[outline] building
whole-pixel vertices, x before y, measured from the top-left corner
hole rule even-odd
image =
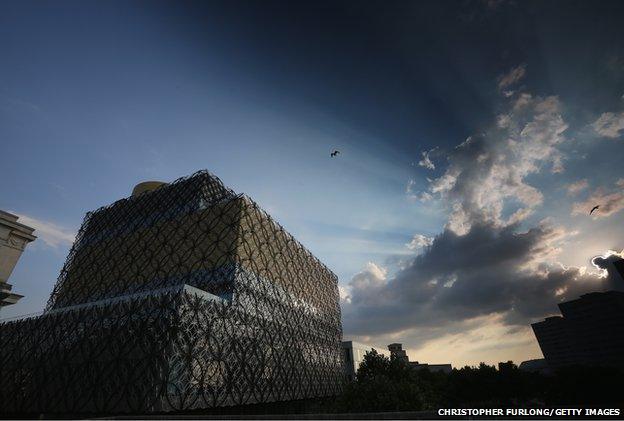
[[[552,372],[545,359],[534,359],[530,360],[522,361],[518,368],[519,370],[528,372],[539,373],[545,375],[550,375]]]
[[[452,371],[452,364],[435,364],[421,363],[417,362],[411,362],[409,363],[412,368],[419,370],[426,369],[432,372],[443,372],[449,375]]]
[[[378,351],[372,346],[353,341],[343,341],[342,343],[345,374],[347,380],[351,381],[355,380],[358,368],[363,361],[366,353],[374,350],[382,355],[386,354],[382,351]]]
[[[409,358],[406,353],[406,351],[402,349],[402,344],[400,343],[393,343],[388,345],[388,349],[391,355],[391,358],[402,360],[406,362],[409,362]]]
[[[540,322],[531,325],[548,365],[553,369],[573,365],[591,365],[623,367],[624,343],[624,292],[618,291],[596,292],[583,295],[578,299],[558,304],[562,316],[550,317]]]
[[[543,354],[551,367],[555,368],[579,363],[573,340],[573,335],[566,320],[560,316],[553,316],[545,319],[544,321],[532,324],[533,330]]]
[[[613,267],[615,268],[615,273],[611,276],[617,276],[620,281],[624,281],[624,259],[619,259],[612,262]]]
[[[339,394],[344,380],[341,341],[342,334],[337,277],[249,198],[227,189],[217,177],[203,171],[169,184],[150,182],[138,185],[131,196],[87,214],[42,315],[0,324],[0,362],[4,368],[0,383],[0,413],[5,414],[143,414],[315,398]]]
[[[7,282],[9,278],[27,244],[37,239],[33,234],[34,229],[18,222],[19,217],[10,213],[0,210],[0,311],[3,307],[17,303],[23,296],[12,292],[12,285]]]
[[[409,364],[412,368],[420,370],[421,369],[426,369],[430,371],[440,371],[448,374],[448,373],[452,372],[452,364],[435,364],[419,363],[418,361],[410,362],[405,350],[403,350],[401,343],[394,343],[387,346],[389,350],[392,358],[397,359],[404,361]]]

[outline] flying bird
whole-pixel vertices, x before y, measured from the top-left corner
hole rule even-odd
[[[595,210],[599,209],[599,207],[601,206],[597,205],[595,206],[591,209],[591,210],[589,214],[591,215]]]
[[[340,154],[340,151],[336,150],[332,151],[334,152],[331,152],[330,156],[333,157],[338,156],[336,155]]]

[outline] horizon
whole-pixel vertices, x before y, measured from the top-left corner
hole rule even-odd
[[[30,1],[0,3],[3,35],[0,50],[9,65],[0,69],[0,136],[5,139],[0,160],[8,181],[0,186],[0,209],[20,217],[19,222],[35,228],[38,239],[28,245],[8,282],[25,298],[1,311],[2,319],[42,311],[86,213],[130,195],[133,186],[144,180],[172,181],[205,168],[236,192],[247,194],[339,277],[344,339],[372,345],[402,343],[411,360],[429,364],[452,363],[454,367],[543,358],[530,324],[560,313],[557,304],[593,291],[624,290],[623,281],[606,273],[606,263],[623,255],[621,214],[624,207],[624,176],[618,171],[624,158],[624,31],[620,24],[624,11],[618,3],[548,2],[479,1],[388,3],[382,10],[376,2],[237,3],[195,2],[107,3],[64,1],[54,5]]]

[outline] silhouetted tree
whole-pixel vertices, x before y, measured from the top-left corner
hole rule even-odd
[[[374,351],[367,353],[357,372],[356,381],[347,384],[344,392],[336,401],[335,411],[358,412],[424,410],[446,407],[538,406],[549,405],[592,404],[622,404],[624,400],[619,391],[623,372],[615,368],[585,367],[571,367],[558,371],[550,376],[520,370],[514,364],[506,365],[501,371],[482,362],[477,368],[468,366],[459,369],[455,369],[449,374],[413,368],[403,360],[386,357]]]
[[[347,384],[344,393],[337,401],[338,410],[353,412],[397,411],[414,410],[420,410],[424,408],[424,401],[427,393],[416,379],[408,364],[398,359],[391,359],[374,351],[366,353],[357,373],[355,382]]]

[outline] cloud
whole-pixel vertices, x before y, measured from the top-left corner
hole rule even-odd
[[[433,197],[430,193],[426,192],[421,192],[417,197],[419,201],[424,202],[425,202],[429,201],[433,199]]]
[[[567,185],[566,188],[568,195],[572,196],[577,194],[582,191],[588,188],[589,184],[587,179],[582,179]]]
[[[429,192],[425,191],[419,191],[421,192],[415,190],[416,182],[414,179],[410,179],[407,184],[405,192],[408,199],[413,201],[417,200],[421,202],[426,202],[432,200],[433,196]]]
[[[435,169],[435,166],[430,157],[431,154],[435,151],[436,151],[437,147],[434,148],[428,151],[424,151],[422,152],[422,156],[423,158],[419,161],[418,165],[422,167],[424,167],[428,169],[433,170]]]
[[[451,213],[447,227],[459,234],[466,233],[473,224],[492,224],[503,227],[525,220],[543,202],[543,195],[537,188],[527,183],[526,178],[530,175],[538,173],[546,166],[554,173],[563,172],[564,156],[557,146],[567,140],[563,133],[568,127],[561,114],[561,105],[557,97],[534,97],[529,94],[522,94],[512,103],[509,112],[498,117],[496,125],[482,133],[471,136],[453,150],[448,157],[449,165],[441,176],[430,181],[428,192],[432,197],[436,196],[447,204]]]
[[[505,92],[506,89],[516,84],[523,79],[526,74],[526,66],[523,64],[511,69],[507,74],[501,75],[498,79],[498,87],[501,92],[504,92],[505,96],[508,97],[514,93],[509,91]]]
[[[620,190],[624,185],[624,180],[620,179],[614,184],[618,187],[614,191],[608,192],[603,188],[599,188],[593,192],[585,201],[577,202],[572,205],[572,215],[587,215],[595,205],[601,206],[591,214],[595,218],[607,217],[624,209],[624,193]]]
[[[559,263],[564,249],[576,233],[548,219],[531,224],[529,218],[543,202],[543,192],[531,182],[534,175],[563,173],[566,157],[560,148],[568,140],[565,133],[568,127],[559,98],[555,96],[540,97],[524,92],[509,97],[507,109],[489,126],[469,137],[449,152],[443,174],[431,179],[425,192],[447,208],[448,219],[442,232],[431,238],[417,234],[408,245],[421,250],[419,254],[402,259],[399,265],[376,277],[370,267],[357,274],[349,284],[350,302],[343,304],[343,320],[345,331],[361,337],[394,339],[423,348],[441,338],[462,342],[475,339],[474,353],[483,352],[483,346],[499,348],[511,346],[519,353],[532,343],[537,351],[537,346],[527,330],[529,323],[558,312],[557,303],[577,298],[585,292],[624,288],[624,281],[610,273],[604,276],[603,261],[595,259],[592,268],[565,266]],[[503,339],[479,342],[477,332],[485,325],[496,324],[497,332],[510,331]],[[589,185],[588,180],[579,180],[565,187],[570,194],[577,194]],[[523,71],[516,71],[514,76],[500,81],[504,84],[522,79]],[[616,200],[604,200],[609,211],[615,208]],[[617,181],[624,187],[624,179]]]
[[[406,188],[405,192],[407,196],[410,200],[414,200],[418,199],[418,194],[414,189],[416,182],[414,179],[409,179]]]
[[[36,235],[40,241],[42,241],[47,245],[54,248],[61,246],[71,246],[75,240],[76,232],[72,230],[48,221],[42,220],[12,211],[9,211],[19,217],[18,223],[19,222],[35,229],[34,235]]]
[[[349,289],[343,286],[339,285],[338,287],[339,293],[340,302],[343,303],[350,303],[351,301],[350,293]]]
[[[602,114],[592,125],[593,129],[602,136],[614,139],[620,137],[624,128],[624,111],[618,113],[608,112]]]
[[[383,292],[387,284],[387,270],[384,268],[372,262],[368,262],[363,270],[353,276],[349,284],[351,303],[354,305],[360,305],[367,306],[375,303],[382,299],[382,295],[377,296],[376,292]],[[367,291],[363,295],[362,291]]]
[[[409,244],[408,242],[405,246],[411,250],[417,250],[425,248],[429,246],[433,243],[433,238],[424,236],[424,235],[419,234],[415,234]]]
[[[444,230],[423,253],[415,257],[392,277],[376,276],[369,268],[361,272],[350,282],[352,302],[344,307],[344,321],[346,330],[358,334],[389,334],[409,329],[439,329],[445,326],[449,328],[473,319],[495,315],[505,324],[523,326],[557,311],[557,303],[577,297],[584,292],[624,287],[621,282],[610,277],[604,278],[583,268],[566,267],[553,263],[568,235],[563,228],[545,223],[523,232],[517,232],[517,226],[498,227],[491,224],[472,226],[466,235],[458,235],[449,229]]]

